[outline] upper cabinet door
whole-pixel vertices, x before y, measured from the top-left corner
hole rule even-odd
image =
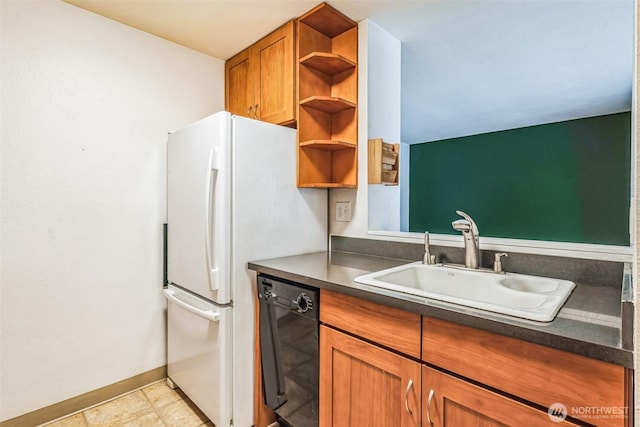
[[[254,80],[251,75],[250,49],[246,49],[228,60],[225,65],[225,109],[233,114],[251,118],[255,118],[253,110],[255,102],[255,87]]]
[[[280,28],[254,45],[252,53],[252,62],[255,67],[256,89],[256,102],[257,116],[260,120],[280,124],[286,124],[295,121],[295,84],[294,61],[294,22],[292,21]]]
[[[225,65],[225,108],[233,114],[239,115],[272,123],[286,125],[295,123],[295,71],[294,60],[296,56],[294,39],[295,35],[294,21],[290,21],[253,45],[228,60]]]

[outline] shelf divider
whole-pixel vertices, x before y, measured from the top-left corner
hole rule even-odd
[[[300,105],[304,107],[308,107],[328,113],[332,114],[356,107],[355,103],[339,97],[326,96],[316,95],[318,96],[313,96],[300,100]]]
[[[308,141],[301,141],[299,145],[302,147],[306,147],[318,149],[331,151],[335,151],[347,149],[356,149],[356,143],[349,142],[345,141],[335,140],[310,140]]]
[[[313,52],[300,59],[301,64],[315,69],[328,75],[332,76],[356,67],[356,63],[341,55],[337,54],[322,52]]]

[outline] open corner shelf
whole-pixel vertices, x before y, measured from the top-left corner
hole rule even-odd
[[[356,63],[341,55],[337,54],[322,52],[313,52],[300,59],[300,64],[310,67],[326,74],[332,76],[356,67]]]
[[[339,97],[325,96],[312,96],[299,101],[300,106],[311,108],[331,114],[340,112],[357,107],[355,103]]]
[[[358,146],[357,123],[358,59],[358,24],[327,4],[323,3],[298,18],[297,34],[298,134],[298,186],[309,188],[357,188]]]
[[[335,151],[347,149],[356,149],[356,144],[350,142],[335,140],[311,140],[307,141],[302,141],[299,143],[300,147],[307,147],[331,151]]]
[[[357,23],[344,15],[326,3],[322,3],[299,18],[300,22],[305,24],[324,34],[330,38],[333,38],[358,25]]]
[[[357,184],[353,184],[331,183],[323,183],[315,182],[317,183],[305,184],[299,184],[299,187],[304,188],[348,188],[353,189],[357,188]]]

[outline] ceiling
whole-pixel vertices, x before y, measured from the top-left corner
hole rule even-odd
[[[321,2],[317,0],[63,0],[69,3],[117,21],[220,59],[226,60],[286,22],[303,14]],[[389,5],[394,1],[382,1]],[[332,2],[336,7],[341,2]]]
[[[411,143],[422,142],[630,110],[633,73],[633,41],[634,9],[633,0],[334,0],[327,2],[356,21],[368,18],[402,42],[402,141]],[[290,19],[299,16],[320,2],[313,0],[65,0],[72,4],[220,59],[227,59]]]

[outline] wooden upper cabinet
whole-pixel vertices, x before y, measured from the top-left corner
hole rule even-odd
[[[291,21],[254,45],[252,61],[255,65],[256,91],[256,108],[258,119],[272,123],[285,124],[295,121],[295,84],[294,61],[294,22]]]
[[[250,50],[246,49],[227,61],[225,65],[225,109],[233,114],[253,118],[254,94],[255,87],[250,68]]]
[[[295,74],[295,22],[291,21],[228,60],[225,65],[225,108],[233,114],[239,115],[277,124],[289,125],[295,123],[296,106],[295,101],[295,89],[296,85]]]

